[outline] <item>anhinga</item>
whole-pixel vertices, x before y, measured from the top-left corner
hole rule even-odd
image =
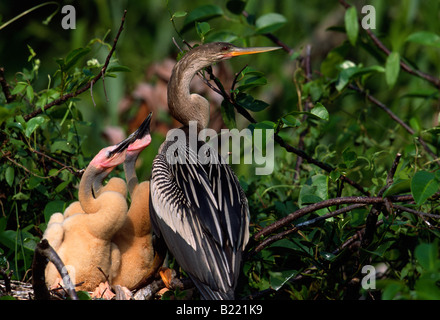
[[[144,181],[139,183],[135,169],[135,165],[139,155],[151,142],[150,128],[151,116],[151,112],[139,128],[135,133],[134,141],[128,146],[124,163],[124,169],[129,193],[131,197],[131,202],[124,225],[118,230],[113,239],[113,241],[119,248],[121,255],[121,264],[117,275],[113,280],[112,285],[120,285],[126,287],[130,290],[134,290],[147,283],[152,278],[163,263],[164,257],[162,250],[154,251],[153,246],[153,240],[152,227],[150,222],[149,207],[149,196],[150,190],[149,181]]]
[[[206,148],[207,144],[200,140],[195,142],[196,148],[190,147],[195,143],[188,140],[189,121],[197,121],[198,132],[206,127],[209,120],[209,102],[199,94],[190,94],[190,82],[198,71],[216,62],[237,56],[269,51],[279,49],[274,47],[252,48],[239,48],[231,44],[217,42],[199,46],[186,53],[174,68],[168,86],[168,104],[171,115],[184,125],[181,129],[186,133],[186,141],[182,143],[167,140],[161,146],[152,166],[150,212],[152,222],[157,235],[165,240],[167,247],[182,268],[190,277],[205,299],[234,299],[234,293],[237,283],[243,251],[249,237],[249,211],[246,197],[233,171],[213,148]],[[209,163],[198,158],[198,153],[202,146],[206,157],[210,159]],[[172,156],[181,157],[186,161],[172,161]]]

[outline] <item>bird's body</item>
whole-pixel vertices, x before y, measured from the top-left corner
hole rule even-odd
[[[52,215],[44,236],[50,244],[55,243],[54,247],[64,264],[70,268],[76,283],[82,283],[79,289],[92,291],[96,289],[100,283],[107,282],[107,275],[110,281],[115,275],[120,263],[120,254],[118,249],[111,241],[112,237],[124,223],[128,208],[125,196],[117,191],[102,191],[96,199],[93,195],[92,186],[96,179],[102,181],[114,167],[123,162],[125,154],[117,154],[109,158],[108,154],[114,150],[115,146],[103,149],[99,152],[88,166],[80,182],[79,195],[79,205],[75,202],[71,205],[65,217],[60,213]],[[55,286],[59,275],[53,264],[49,264],[46,270],[46,282],[51,286]]]
[[[240,269],[242,253],[248,240],[249,214],[247,200],[236,176],[215,149],[211,148],[203,141],[191,141],[188,134],[190,121],[196,121],[199,132],[207,126],[209,119],[209,102],[199,95],[190,93],[189,86],[192,79],[199,70],[215,62],[239,55],[274,50],[265,48],[242,49],[227,43],[210,43],[191,50],[175,65],[168,86],[168,103],[171,115],[184,125],[181,129],[186,139],[166,140],[159,149],[159,153],[153,161],[151,184],[150,214],[155,231],[166,243],[169,250],[182,268],[191,278],[205,299],[233,299]]]
[[[151,138],[149,132],[151,113],[141,126],[139,137],[127,148],[126,158],[124,162],[124,169],[128,188],[131,198],[131,202],[125,222],[121,229],[117,231],[112,241],[116,244],[120,251],[121,255],[121,260],[120,267],[117,274],[113,280],[112,285],[120,285],[126,287],[130,290],[136,289],[148,282],[162,264],[163,258],[160,252],[155,252],[153,246],[153,237],[149,211],[149,200],[150,186],[149,181],[144,181],[139,183],[135,170],[135,164],[140,152],[146,148],[151,142]],[[141,130],[141,127],[146,125],[145,130]]]
[[[52,215],[44,236],[56,251],[68,269],[73,281],[80,284],[79,289],[91,291],[95,289],[107,280],[111,282],[119,270],[121,259],[120,249],[111,241],[116,233],[125,224],[128,208],[126,199],[127,185],[121,178],[113,178],[103,187],[102,182],[116,166],[123,163],[126,158],[126,150],[135,140],[137,132],[117,145],[102,149],[91,161],[81,178],[78,195],[79,201],[74,202],[65,210],[64,214],[58,213]],[[53,264],[48,264],[45,274],[47,284],[52,287],[56,286],[60,281],[58,272]]]
[[[199,162],[183,164],[169,164],[166,158],[166,152],[173,143],[168,143],[163,146],[162,153],[155,157],[151,181],[152,199],[156,199],[154,207],[156,215],[152,215],[152,221],[157,228],[158,236],[163,237],[169,249],[180,265],[189,275],[206,299],[233,299],[238,277],[241,260],[241,253],[248,240],[248,210],[247,201],[235,175],[230,168],[214,150],[210,151],[212,157],[217,157],[218,162],[214,164],[203,164]],[[195,150],[191,150],[186,144],[179,147],[178,152],[186,153],[188,158],[195,156]],[[197,150],[205,144],[199,142]]]

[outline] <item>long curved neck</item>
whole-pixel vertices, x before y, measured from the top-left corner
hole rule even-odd
[[[81,179],[79,187],[78,198],[83,209],[87,213],[94,213],[99,211],[100,207],[99,202],[94,198],[93,191],[97,192],[100,190],[95,190],[96,186],[102,187],[102,182],[109,173],[108,171],[103,171],[93,166],[89,165],[83,175]]]
[[[138,184],[138,178],[137,178],[135,166],[139,153],[127,153],[126,158],[124,162],[124,170],[127,184],[130,195],[132,196],[135,188]]]
[[[207,126],[209,119],[209,104],[207,100],[199,95],[190,93],[190,83],[197,72],[203,68],[209,66],[212,62],[205,58],[202,53],[197,48],[190,51],[175,65],[168,85],[168,89],[167,93],[168,97],[168,105],[172,116],[181,123],[186,126],[189,124],[189,121],[197,121],[199,129],[205,128]]]

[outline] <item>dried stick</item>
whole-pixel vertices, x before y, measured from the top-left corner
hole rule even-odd
[[[294,233],[302,228],[312,225],[326,219],[348,212],[357,208],[363,207],[367,204],[354,204],[343,208],[339,209],[332,212],[307,221],[297,225],[290,229],[279,233],[268,238],[263,241],[256,246],[252,253],[255,253],[260,251],[266,247],[274,242],[284,238],[290,234]]]
[[[293,221],[309,213],[325,208],[338,205],[347,204],[363,204],[367,205],[382,204],[386,202],[385,198],[381,197],[368,197],[352,196],[350,197],[342,197],[325,200],[317,203],[312,204],[306,207],[300,209],[275,222],[256,233],[253,237],[256,240],[260,239],[262,236],[266,236],[278,229],[285,226],[289,224]],[[399,195],[397,196],[392,196],[387,198],[392,202],[404,202],[413,201],[412,195]]]
[[[83,87],[72,93],[67,94],[47,104],[41,108],[23,117],[27,121],[32,118],[51,108],[56,105],[59,105],[76,96],[84,92],[93,86],[100,78],[104,76],[108,66],[111,58],[114,52],[120,35],[122,31],[126,16],[127,10],[125,10],[122,18],[120,27],[114,40],[113,45],[100,72],[90,81]]]
[[[50,245],[46,239],[42,239],[36,246],[32,266],[32,275],[34,293],[37,300],[47,300],[51,298],[45,282],[45,270],[46,266],[49,261],[53,263],[62,277],[64,284],[66,290],[72,300],[79,300],[76,292],[64,265],[60,258],[53,248]]]

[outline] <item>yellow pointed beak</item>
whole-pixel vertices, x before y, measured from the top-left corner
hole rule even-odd
[[[253,54],[271,51],[277,50],[282,48],[280,47],[255,47],[243,48],[235,47],[234,49],[227,54],[230,55],[232,57],[243,55]]]

